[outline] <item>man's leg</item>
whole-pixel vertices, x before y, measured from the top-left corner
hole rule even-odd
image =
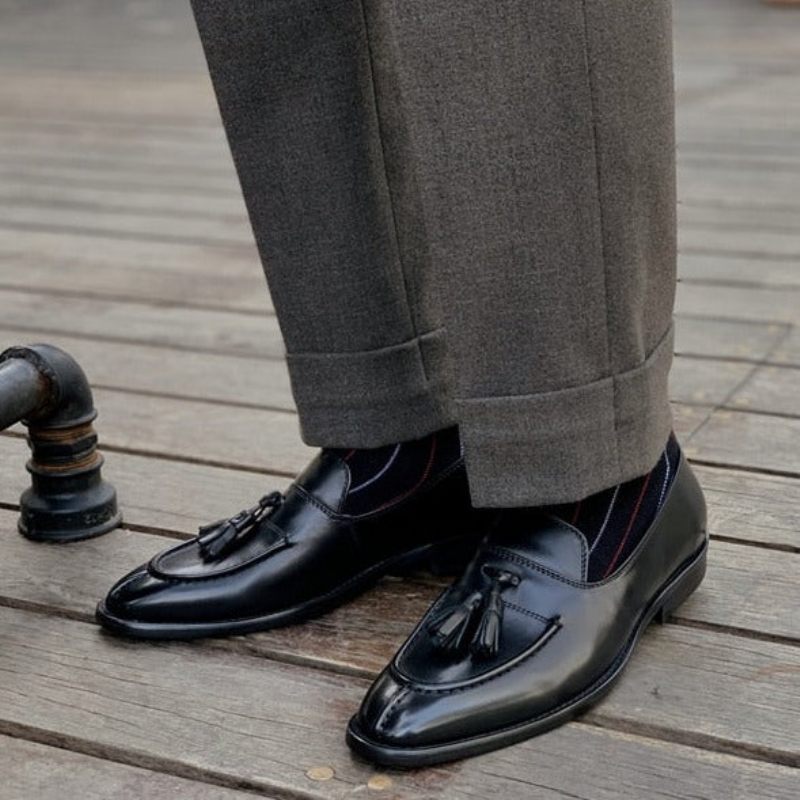
[[[386,157],[379,100],[360,0],[193,0],[193,7],[228,137],[285,342],[290,373],[304,440],[309,444],[332,447],[374,447],[423,436],[453,423],[441,367],[444,353],[443,332],[428,299],[425,243],[414,198],[402,169]]]
[[[663,619],[697,587],[705,568],[705,514],[702,493],[672,436],[667,392],[675,273],[674,144],[669,0],[531,0],[481,1],[390,0],[365,3],[378,85],[398,110],[396,121],[405,125],[421,196],[454,379],[454,407],[465,448],[472,501],[478,505],[502,508],[465,573],[434,605],[368,694],[348,729],[348,742],[363,755],[391,766],[418,766],[476,754],[549,730],[597,702],[621,672],[642,629],[654,618]]]
[[[282,331],[304,440],[324,448],[284,496],[271,492],[249,510],[201,529],[201,536],[163,554],[119,581],[99,609],[100,621],[114,631],[147,638],[179,638],[249,632],[301,620],[336,605],[390,571],[425,564],[446,571],[473,555],[483,516],[471,506],[458,433],[453,423],[444,374],[444,338],[427,289],[429,259],[413,176],[405,170],[403,130],[388,127],[376,85],[364,13],[359,0],[194,0],[194,11]]]
[[[675,196],[670,4],[667,0],[561,0],[554,2],[396,0],[365,3],[376,62],[376,84],[411,146],[401,157],[414,159],[405,167],[423,178],[418,182],[454,378],[455,413],[465,445],[473,501],[480,506],[537,505],[575,500],[646,472],[657,462],[671,427],[666,385],[672,354],[671,320],[675,285]]]

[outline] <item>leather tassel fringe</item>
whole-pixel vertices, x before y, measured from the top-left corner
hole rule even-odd
[[[259,499],[258,504],[249,509],[244,510],[229,519],[224,519],[199,528],[198,535],[198,542],[201,553],[205,561],[213,561],[220,558],[230,551],[236,542],[250,532],[267,516],[283,503],[283,495],[279,492],[273,492]]]
[[[461,650],[465,642],[470,629],[473,617],[483,601],[483,595],[479,592],[474,592],[465,600],[454,608],[446,610],[430,624],[429,630],[437,647],[443,650],[457,652]]]
[[[519,585],[519,577],[506,570],[491,569],[485,573],[490,580],[488,589],[473,592],[461,603],[444,611],[432,621],[428,629],[434,641],[435,646],[443,650],[455,653],[465,650],[470,634],[474,631],[468,648],[476,658],[491,658],[499,652],[501,641],[504,606],[502,593],[505,589]]]

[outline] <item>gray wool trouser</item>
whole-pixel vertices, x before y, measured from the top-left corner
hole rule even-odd
[[[655,464],[672,427],[666,383],[672,355],[672,314],[675,284],[674,114],[670,0],[193,0],[195,15],[281,328],[304,441],[318,446],[371,447],[414,438],[458,423],[475,506],[533,505],[571,501],[645,473]]]

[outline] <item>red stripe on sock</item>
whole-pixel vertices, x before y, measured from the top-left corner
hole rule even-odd
[[[642,487],[638,497],[625,532],[619,543],[612,559],[605,571],[602,577],[604,579],[609,575],[615,566],[618,560],[631,531],[634,523],[637,517],[648,486],[652,475],[652,471],[647,475],[643,481]]]
[[[437,438],[435,433],[432,438],[430,452],[427,464],[420,478],[414,486],[380,506],[375,511],[380,511],[401,501],[415,492],[428,478],[434,462],[437,444]]]
[[[343,461],[347,461],[356,453],[356,449],[351,449],[350,451],[343,456]]]
[[[577,522],[581,509],[582,505],[582,501],[577,501],[575,509],[570,524],[574,526]]]

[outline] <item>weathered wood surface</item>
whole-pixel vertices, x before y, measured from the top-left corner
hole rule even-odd
[[[11,609],[0,609],[0,622],[6,646],[0,654],[4,680],[0,687],[5,725],[48,732],[78,744],[89,741],[112,752],[131,748],[144,765],[176,765],[226,776],[266,790],[294,788],[313,792],[320,797],[341,798],[367,782],[375,771],[347,754],[340,731],[358,703],[366,684],[356,678],[194,645],[140,645],[98,635],[90,625]],[[594,720],[608,726],[618,718],[630,727],[686,729],[698,737],[725,738],[730,747],[747,748],[749,734],[739,725],[746,714],[749,732],[758,734],[759,746],[774,748],[773,756],[782,760],[797,743],[797,696],[791,692],[798,651],[764,642],[756,649],[746,639],[671,627],[648,638],[625,678]],[[573,724],[545,739],[441,769],[393,775],[397,796],[481,796],[477,791],[506,793],[516,782],[504,765],[512,757],[529,782],[537,785],[544,773],[553,796],[581,791],[595,795],[608,779],[604,770],[589,770],[583,775],[563,768],[563,759],[594,749],[588,740],[597,733],[583,725]],[[664,792],[697,768],[691,748],[681,748],[682,767],[673,766],[646,794]],[[599,749],[624,771],[615,778],[626,783],[635,779],[615,753],[626,743],[605,731]],[[331,766],[335,773],[330,781],[312,783],[306,773],[317,766]],[[654,659],[660,641],[673,653],[674,661]],[[633,763],[636,780],[653,779],[660,772],[638,771]],[[704,681],[699,679],[710,665],[718,669]],[[633,742],[641,748],[648,740],[636,738]],[[539,765],[550,761],[543,774]]]
[[[0,303],[3,309],[2,325],[21,330],[28,329],[95,337],[100,327],[105,330],[105,338],[112,341],[161,344],[190,349],[194,351],[236,355],[255,355],[279,358],[284,352],[276,319],[265,311],[261,314],[244,314],[222,310],[214,311],[174,305],[165,313],[166,305],[148,302],[116,301],[66,296],[57,296],[20,290],[0,290]]]
[[[187,4],[75,0],[68,6],[47,2],[0,7],[0,64],[8,78],[0,87],[0,347],[36,339],[50,340],[77,354],[96,387],[107,473],[119,489],[128,528],[101,539],[62,548],[31,544],[13,530],[27,447],[18,434],[0,436],[0,722],[0,798],[137,796],[331,798],[355,796],[481,798],[493,795],[545,798],[794,798],[800,762],[798,584],[800,549],[800,383],[800,199],[800,13],[776,11],[752,0],[680,0],[676,1],[680,222],[676,358],[671,384],[677,426],[706,491],[713,540],[708,578],[671,624],[649,632],[619,688],[586,719],[531,742],[465,763],[408,774],[379,775],[345,751],[341,729],[366,687],[442,584],[426,575],[387,579],[355,602],[303,627],[189,645],[137,645],[101,635],[91,622],[94,602],[118,576],[203,523],[237,510],[265,491],[284,487],[309,456],[297,433],[281,344]]]
[[[772,357],[786,340],[788,326],[779,323],[747,322],[723,318],[712,319],[703,317],[689,317],[679,314],[676,323],[676,334],[675,349],[678,354],[717,357],[753,361],[761,361]]]
[[[143,800],[164,800],[169,797],[185,800],[252,800],[252,794],[123,764],[74,752],[58,746],[50,746],[0,735],[0,774],[2,778],[0,796],[7,800],[108,800],[113,797]]]
[[[693,435],[686,448],[686,453],[690,456],[717,463],[767,471],[785,472],[794,476],[800,475],[798,456],[800,452],[800,417],[778,417],[734,411],[720,410],[710,415],[708,419]]]

